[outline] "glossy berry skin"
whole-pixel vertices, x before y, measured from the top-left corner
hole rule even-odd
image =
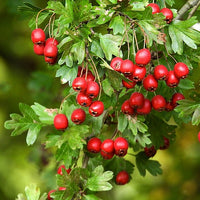
[[[141,49],[136,53],[135,60],[136,64],[141,67],[143,67],[148,64],[151,60],[151,54],[149,50],[144,48],[145,49]]]
[[[44,56],[46,57],[43,58],[45,58],[45,62],[51,65],[55,64],[57,60],[57,57],[53,58]]]
[[[122,157],[126,155],[127,153],[128,147],[128,143],[126,139],[122,137],[117,137],[119,138],[116,138],[114,142],[114,146],[115,154],[120,157]]]
[[[120,171],[117,175],[115,179],[116,184],[120,185],[124,185],[129,182],[130,176],[129,178],[129,174],[125,171]]]
[[[154,146],[150,147],[146,147],[145,146],[144,151],[147,157],[153,157],[157,152]]]
[[[113,58],[110,64],[111,67],[116,71],[121,72],[121,65],[123,61],[123,59],[119,57],[114,57],[116,58]]]
[[[169,148],[170,142],[168,138],[164,137],[164,145],[159,148],[160,150],[164,150]]]
[[[168,86],[174,88],[172,87],[177,87],[178,83],[179,85],[180,79],[176,77],[173,70],[171,70],[170,72],[169,70],[167,81],[166,79],[166,83]]]
[[[44,55],[44,47],[46,46],[42,43],[40,44],[34,44],[33,50],[34,48],[34,53],[38,55]]]
[[[80,108],[79,108],[77,109],[76,109],[72,112],[71,117],[72,122],[78,125],[79,124],[83,123],[85,121],[86,115],[86,114],[84,110]]]
[[[63,175],[62,169],[63,169],[69,174],[71,171],[70,167],[68,170],[67,168],[66,170],[65,165],[61,165],[58,169],[57,172],[58,173],[56,174]]]
[[[40,28],[36,29],[34,29],[31,34],[31,39],[34,44],[38,44],[45,43],[45,37],[46,39],[45,32]]]
[[[146,6],[150,6],[152,9],[152,14],[155,14],[160,12],[160,6],[159,8],[158,4],[154,3],[151,3]]]
[[[141,108],[137,108],[136,111],[138,114],[142,115],[146,115],[150,113],[152,109],[151,101],[148,99],[144,99],[144,103],[142,107]]]
[[[103,141],[101,145],[101,151],[108,153],[114,153],[114,149],[115,151],[114,146],[114,141],[111,139],[107,139]]]
[[[200,143],[200,131],[198,134],[198,139]]]
[[[89,98],[85,93],[81,92],[80,91],[76,98],[77,103],[82,106],[85,107],[89,107],[91,105],[92,101],[93,100]]]
[[[186,78],[189,73],[189,69],[187,65],[181,62],[177,63],[176,63],[174,67],[174,73],[177,78],[181,78],[182,79]]]
[[[86,94],[87,96],[92,99],[97,97],[99,93],[100,89],[99,84],[94,81],[90,81],[87,83]]]
[[[99,116],[103,113],[104,109],[104,105],[102,101],[98,101],[99,100],[92,102],[92,103],[89,108],[89,114],[94,117],[98,117]]]
[[[134,88],[134,87],[136,84],[136,82],[132,80],[132,76],[128,77],[127,78],[131,81],[129,82],[124,81],[126,80],[122,80],[122,85],[128,89]]]
[[[162,12],[165,17],[165,21],[169,24],[172,22],[173,18],[173,12],[168,8],[164,8],[160,10],[161,14]]]
[[[173,106],[171,101],[167,101],[169,102],[166,102],[165,111],[169,112],[171,111],[175,108],[174,104]]]
[[[174,107],[178,105],[178,102],[177,101],[184,99],[185,99],[184,95],[180,93],[177,93],[173,94],[171,101],[171,102]]]
[[[158,85],[158,81],[155,79],[153,75],[149,74],[145,79],[144,77],[143,84],[144,88],[148,91],[153,92],[157,89]]]
[[[47,39],[45,44],[48,45],[48,44],[52,44],[57,46],[59,43],[55,38],[49,38]]]
[[[144,78],[146,74],[146,68],[144,67],[140,67],[136,65],[135,64],[135,68],[133,74],[133,80],[136,82],[142,81]]]
[[[131,97],[130,95],[129,103],[132,108],[141,108],[143,106],[144,102],[144,95],[143,94],[138,92],[133,92],[135,93],[132,93]]]
[[[108,153],[104,151],[100,151],[102,157],[106,160],[112,159],[114,155],[114,152]]]
[[[127,59],[125,60],[123,60],[121,64],[121,73],[122,73],[126,76],[131,76],[134,70],[134,65],[132,61]]]
[[[155,67],[154,70],[154,77],[158,80],[166,80],[168,76],[168,69],[163,65],[159,65]]]
[[[82,77],[78,77],[74,79],[72,83],[72,87],[75,91],[80,92],[84,92],[87,88],[87,81]]]
[[[50,43],[46,45],[45,44],[44,52],[44,56],[52,58],[57,57],[58,51],[58,50],[57,46]]]
[[[88,141],[87,146],[87,150],[92,153],[99,153],[101,150],[101,143],[102,143],[100,139],[96,137],[92,138]]]
[[[132,115],[136,112],[134,110],[130,105],[129,100],[128,100],[124,101],[124,102],[121,107],[121,109],[124,114]]]
[[[87,75],[87,79],[86,77],[86,73],[84,73],[82,77],[85,79],[86,79],[87,82],[92,81],[96,80],[95,79],[95,78],[91,71],[88,71]]]
[[[61,130],[66,129],[68,126],[68,120],[66,115],[64,114],[57,114],[54,118],[54,125],[56,129]]]
[[[51,198],[51,194],[57,191],[55,190],[50,190],[48,193],[47,199],[49,200],[53,200],[53,198]]]
[[[151,101],[152,107],[156,110],[160,112],[161,111],[165,110],[166,105],[166,101],[164,97],[160,95],[157,95],[153,97]]]

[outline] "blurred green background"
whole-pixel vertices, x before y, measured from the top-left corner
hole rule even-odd
[[[30,39],[31,31],[28,26],[28,22],[30,18],[30,13],[24,13],[22,14],[17,11],[17,7],[23,4],[23,0],[15,1],[11,0],[0,1],[0,85],[0,199],[5,200],[15,199],[18,193],[23,192],[25,187],[31,183],[35,183],[40,186],[42,191],[47,191],[55,187],[54,176],[55,178],[55,160],[49,160],[50,152],[44,150],[43,146],[37,143],[32,147],[27,147],[25,139],[25,134],[17,137],[10,137],[10,131],[5,130],[3,126],[5,120],[9,120],[9,113],[19,113],[18,104],[21,102],[31,105],[36,101],[43,105],[52,107],[58,104],[58,100],[60,85],[60,81],[54,77],[51,68],[47,66],[43,60],[43,57],[37,56],[33,53],[33,46]],[[162,164],[163,176],[154,177],[148,174],[143,179],[135,169],[132,181],[128,184],[124,186],[117,186],[109,193],[102,194],[102,199],[131,200],[135,199],[140,200],[200,200],[200,144],[197,139],[197,134],[200,129],[200,127],[195,127],[188,124],[177,128],[177,139],[175,143],[171,145],[169,150],[165,151],[159,151],[155,157]],[[42,8],[46,6],[47,0],[26,0],[29,2]],[[185,1],[176,0],[175,8],[179,8],[183,5]],[[196,74],[195,80],[199,80],[199,73]],[[199,83],[197,83],[198,88],[199,90]]]

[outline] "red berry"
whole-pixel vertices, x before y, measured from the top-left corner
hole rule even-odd
[[[64,187],[59,187],[59,189],[57,190],[61,191],[65,191],[67,189]]]
[[[88,71],[87,75],[87,79],[86,77],[86,73],[84,73],[82,77],[86,79],[87,82],[92,81],[96,80],[95,79],[95,78],[91,71]]]
[[[82,77],[78,77],[74,79],[72,83],[72,87],[75,91],[79,92],[80,90],[82,92],[86,90],[87,88],[87,81]]]
[[[130,105],[129,100],[128,100],[124,101],[124,102],[121,107],[121,109],[124,114],[133,115],[135,111],[134,110]]]
[[[164,150],[169,148],[170,142],[168,138],[164,137],[164,145],[160,147],[160,150]]]
[[[130,178],[129,179],[129,174],[125,171],[120,171],[117,175],[115,180],[116,184],[120,185],[124,185],[124,184],[128,183]]]
[[[45,44],[44,52],[44,56],[48,57],[53,58],[57,57],[58,51],[58,50],[57,46],[50,43],[46,45]]]
[[[88,141],[87,146],[87,150],[92,153],[96,153],[100,152],[101,148],[101,143],[102,143],[100,139],[95,137],[93,138],[92,138]]]
[[[48,193],[47,199],[49,200],[53,200],[53,198],[51,198],[51,194],[57,191],[55,190],[50,190]]]
[[[141,108],[137,108],[136,111],[137,113],[141,115],[145,115],[150,113],[152,108],[151,103],[149,99],[144,99],[144,103],[142,107]]]
[[[104,109],[104,105],[102,101],[97,101],[99,100],[95,101],[90,105],[89,110],[89,114],[94,117],[98,117],[99,116],[103,113]]]
[[[130,81],[131,82],[127,82],[123,80],[122,81],[123,86],[127,88],[127,89],[134,88],[134,87],[136,84],[136,82],[132,80],[132,77],[127,77]]]
[[[166,105],[165,110],[168,111],[168,112],[173,110],[174,108],[174,104],[173,106],[171,101],[167,101],[169,102],[166,102]]]
[[[153,157],[156,153],[157,152],[154,146],[150,147],[146,147],[145,146],[144,151],[147,157]]]
[[[52,44],[57,46],[59,43],[55,38],[49,38],[47,39],[45,44],[47,45],[48,44]]]
[[[165,20],[168,24],[172,22],[173,18],[173,12],[168,8],[164,8],[160,10],[161,14],[162,12],[165,17]]]
[[[135,66],[131,60],[125,59],[127,60],[123,60],[121,64],[121,71],[125,76],[129,76],[133,73],[134,69],[134,65]]]
[[[158,80],[166,80],[168,76],[168,69],[163,65],[159,65],[155,67],[154,70],[154,77]]]
[[[141,108],[143,106],[144,102],[144,95],[143,94],[138,92],[134,92],[130,97],[129,102],[130,106],[134,108]]]
[[[152,9],[152,14],[159,13],[160,11],[160,6],[159,8],[158,4],[154,3],[151,3],[146,6],[150,6]]]
[[[113,155],[114,157],[114,152],[108,153],[103,151],[99,152],[101,153],[101,155],[105,160],[112,159]]]
[[[86,95],[92,99],[98,96],[100,89],[99,85],[97,85],[99,84],[93,81],[89,81],[87,85],[86,94]]]
[[[157,89],[158,85],[158,81],[155,79],[153,75],[150,74],[148,75],[147,76],[143,81],[143,84],[144,88],[148,91],[153,92]]]
[[[142,81],[144,78],[146,74],[146,68],[144,67],[140,67],[136,65],[135,64],[135,68],[133,74],[133,80],[136,82]]]
[[[70,167],[68,170],[67,168],[66,170],[65,165],[61,165],[58,169],[57,172],[58,173],[56,174],[63,175],[62,169],[63,169],[69,174],[71,171]]]
[[[147,49],[141,49],[136,53],[135,60],[136,64],[141,67],[143,67],[148,64],[151,60],[151,54],[149,50]]]
[[[171,70],[170,72],[169,70],[167,81],[166,79],[166,84],[170,87],[177,87],[177,86],[179,83],[180,79],[176,77],[173,70]]]
[[[68,126],[68,120],[66,115],[64,114],[57,114],[54,118],[54,124],[55,128],[59,130],[66,129]]]
[[[116,58],[113,58],[110,64],[111,67],[116,71],[120,72],[121,70],[121,65],[123,61],[124,60],[119,57],[114,57]]]
[[[51,65],[55,64],[57,60],[57,57],[53,58],[44,56],[46,57],[43,58],[45,58],[45,62]]]
[[[101,145],[101,151],[108,153],[114,153],[114,141],[111,139],[107,139],[103,141]]]
[[[171,102],[174,107],[178,105],[178,102],[177,101],[184,99],[185,99],[184,95],[180,93],[176,93],[174,94],[173,94]]]
[[[119,137],[115,139],[114,144],[115,154],[121,157],[125,156],[127,153],[128,147],[128,143],[126,139],[122,137]]]
[[[157,95],[153,97],[151,101],[152,105],[153,108],[158,111],[162,111],[165,110],[166,105],[166,101],[164,97],[160,95]]]
[[[84,122],[86,117],[86,114],[84,110],[80,108],[76,109],[72,112],[71,117],[72,122],[76,124],[80,124]]]
[[[34,44],[38,44],[45,43],[45,37],[46,39],[45,32],[40,28],[36,29],[34,29],[31,34],[31,39]]]
[[[85,69],[80,66],[78,66],[78,72],[77,72],[77,77],[83,77],[81,75],[83,75],[86,71]],[[81,74],[82,73],[82,74]]]
[[[186,78],[189,73],[189,69],[187,65],[181,62],[177,63],[176,63],[174,67],[174,73],[177,78],[181,78],[182,79]]]
[[[43,55],[44,53],[44,49],[45,45],[42,43],[40,44],[34,44],[34,53],[38,55]]]
[[[200,131],[198,134],[198,139],[200,143]]]
[[[89,107],[91,105],[92,101],[85,93],[81,92],[80,91],[76,98],[77,103],[82,106],[85,107]]]

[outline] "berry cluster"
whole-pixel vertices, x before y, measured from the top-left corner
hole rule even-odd
[[[40,28],[38,28],[33,30],[31,35],[31,39],[34,44],[34,50],[35,54],[40,55],[44,55],[45,61],[46,62],[53,65],[56,61],[57,60],[58,48],[57,49],[58,42],[55,38],[51,38],[51,37],[46,40],[46,36],[44,31]]]

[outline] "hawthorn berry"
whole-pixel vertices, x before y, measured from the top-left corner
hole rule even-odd
[[[117,137],[119,138],[116,138],[114,142],[114,146],[115,154],[120,157],[122,157],[126,155],[127,154],[128,146],[128,142],[125,138],[121,137]]]
[[[146,147],[145,146],[144,151],[147,157],[153,157],[156,153],[157,151],[154,146],[150,146],[152,147]]]
[[[133,92],[135,93],[132,93],[131,97],[130,95],[129,103],[132,108],[141,108],[143,106],[144,102],[144,95],[142,93],[138,92]]]
[[[175,106],[171,104],[173,103],[171,101],[167,101],[169,102],[166,102],[165,110],[168,111],[168,112],[173,110]]]
[[[175,107],[179,104],[178,103],[177,101],[184,99],[185,99],[184,95],[180,93],[174,93],[171,100],[172,105]]]
[[[69,174],[71,172],[71,168],[66,169],[65,166],[66,165],[63,165],[59,166],[59,167],[57,171],[57,174],[62,175],[63,175],[62,169],[63,169]]]
[[[78,77],[74,79],[72,83],[72,87],[75,91],[80,92],[78,91],[84,92],[87,88],[87,81],[82,77]]]
[[[150,113],[152,109],[152,107],[151,103],[149,99],[144,99],[144,103],[142,107],[141,108],[137,108],[136,111],[138,114],[142,115],[146,115]]]
[[[100,89],[99,84],[94,81],[90,81],[87,83],[86,94],[87,96],[92,99],[97,97],[99,93]]]
[[[91,71],[88,71],[87,76],[86,78],[86,73],[84,73],[82,77],[85,79],[86,79],[87,82],[92,81],[96,80],[95,79],[95,78]]]
[[[167,81],[166,79],[166,84],[170,87],[177,87],[178,83],[179,85],[180,79],[176,77],[173,70],[171,70],[170,72],[169,70]]]
[[[88,97],[85,93],[81,92],[79,92],[76,98],[77,103],[80,105],[84,107],[89,107],[91,105],[92,101],[92,99]]]
[[[57,46],[59,43],[55,38],[48,38],[45,43],[45,45],[52,44]]]
[[[38,55],[44,55],[44,47],[46,46],[42,43],[40,44],[34,44],[33,50],[34,48],[34,53]]]
[[[82,77],[82,75],[87,71],[85,69],[80,66],[78,66],[77,77]],[[89,69],[88,72],[90,71]]]
[[[114,146],[114,141],[111,139],[107,139],[103,141],[101,145],[101,151],[108,153],[114,153],[114,149],[115,151]]]
[[[92,153],[99,153],[101,150],[101,143],[102,143],[100,139],[96,137],[94,137],[90,139],[87,144],[87,150]]]
[[[186,78],[189,73],[189,69],[187,65],[185,63],[179,62],[175,64],[174,69],[174,73],[177,78],[181,78],[182,79]]]
[[[99,100],[92,102],[92,103],[89,107],[89,114],[94,117],[98,117],[99,116],[103,113],[104,109],[104,105],[102,101],[98,101]]]
[[[57,191],[55,190],[50,190],[48,193],[47,199],[49,200],[53,200],[53,198],[51,198],[51,194]]]
[[[122,85],[128,89],[133,88],[134,88],[134,87],[136,84],[136,82],[132,80],[132,76],[130,77],[126,77],[131,81],[129,82],[124,81],[126,80],[122,80]]]
[[[159,11],[165,16],[165,20],[167,24],[168,22],[168,24],[172,22],[173,18],[173,12],[168,8],[164,8]]]
[[[164,145],[159,148],[160,150],[164,150],[169,148],[170,142],[168,138],[164,137]]]
[[[86,114],[84,110],[80,108],[76,109],[72,112],[71,117],[72,122],[76,124],[80,124],[84,122],[86,117]]]
[[[57,190],[61,191],[65,191],[67,189],[64,187],[59,187],[59,189]]]
[[[57,57],[58,51],[58,49],[56,45],[50,43],[46,45],[45,44],[44,51],[44,56],[48,57],[53,58]]]
[[[144,78],[146,74],[146,68],[144,67],[140,67],[136,65],[135,64],[135,68],[133,72],[133,80],[136,82],[142,81]]]
[[[45,37],[46,39],[45,32],[40,28],[36,28],[38,29],[34,29],[31,34],[31,39],[34,44],[38,44],[45,43]]]
[[[120,185],[124,185],[124,184],[128,183],[130,178],[128,173],[125,171],[120,171],[116,176],[115,180],[116,184]]]
[[[158,4],[154,3],[151,3],[146,6],[150,6],[152,9],[152,14],[155,14],[160,12],[160,8]]]
[[[121,74],[122,72],[125,76],[129,76],[133,73],[135,66],[131,60],[127,59],[125,60],[123,60],[121,64]]]
[[[155,67],[154,70],[154,77],[158,80],[166,80],[168,76],[168,69],[163,65],[159,65]]]
[[[123,59],[119,57],[114,57],[116,58],[113,58],[110,64],[111,67],[116,71],[121,72],[121,65],[123,61]]]
[[[106,160],[112,159],[114,155],[114,152],[109,153],[102,151],[100,151],[102,157]]]
[[[198,139],[200,143],[200,131],[198,134]]]
[[[151,101],[152,106],[155,110],[160,111],[166,110],[165,109],[166,105],[166,101],[164,97],[160,95],[157,95],[153,97]]]
[[[144,48],[145,49],[141,49],[136,53],[135,60],[136,64],[141,67],[143,67],[149,63],[151,59],[151,54],[149,50]]]
[[[51,65],[55,64],[57,60],[57,57],[53,58],[44,56],[46,57],[43,58],[45,58],[45,62]]]
[[[66,115],[64,114],[57,114],[54,118],[54,124],[55,128],[59,130],[66,129],[68,126],[68,119]]]
[[[157,89],[158,85],[158,81],[155,79],[153,75],[149,74],[150,75],[146,75],[148,76],[144,78],[143,83],[144,88],[148,91],[153,92]]]
[[[129,100],[128,100],[124,101],[124,102],[121,107],[121,110],[124,114],[133,115],[135,111],[134,110],[130,105]]]

